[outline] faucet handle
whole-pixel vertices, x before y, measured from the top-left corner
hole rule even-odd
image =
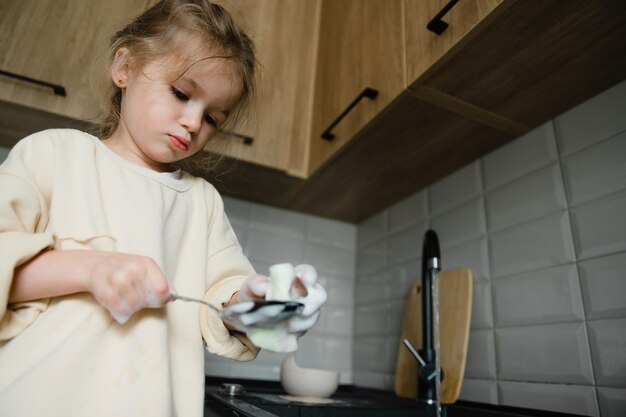
[[[420,378],[424,378],[429,381],[433,379],[436,375],[436,369],[434,364],[430,364],[428,367],[425,362],[412,345],[408,339],[403,339],[403,343],[420,364],[421,366],[420,374]],[[444,374],[443,369],[439,369],[441,380],[443,382]]]
[[[405,338],[404,340],[403,338],[403,343],[420,364],[423,368],[426,365],[425,362],[418,353],[409,341]]]

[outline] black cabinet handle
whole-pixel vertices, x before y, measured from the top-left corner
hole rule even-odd
[[[363,98],[375,99],[379,94],[378,90],[368,87],[366,87],[359,95],[339,116],[336,120],[332,122],[330,126],[321,134],[321,138],[326,140],[331,141],[336,137],[331,131],[357,104]]]
[[[427,29],[432,32],[436,33],[438,35],[442,34],[448,27],[450,25],[442,20],[441,20],[446,13],[453,7],[454,7],[459,0],[450,0],[442,9],[427,25]]]
[[[230,131],[222,130],[220,130],[221,133],[226,135],[235,137],[241,139],[245,145],[252,145],[254,141],[253,137],[252,137],[234,132]]]
[[[43,81],[24,76],[6,71],[0,69],[0,75],[16,79],[41,86],[52,89],[55,95],[66,96],[66,89],[62,86]]]

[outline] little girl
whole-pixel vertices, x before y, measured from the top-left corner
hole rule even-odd
[[[258,350],[246,335],[220,320],[216,314],[193,303],[171,302],[171,293],[200,297],[217,306],[264,297],[268,278],[257,275],[243,253],[225,214],[220,196],[212,185],[175,167],[177,163],[200,152],[215,132],[241,117],[252,96],[255,65],[252,43],[221,7],[206,0],[164,0],[155,5],[112,38],[109,60],[110,107],[99,139],[84,132],[66,129],[42,131],[18,142],[0,169],[0,411],[3,416],[165,416],[198,417],[203,415],[204,379],[203,339],[210,353],[243,361],[255,358]],[[306,297],[304,313],[287,329],[300,335],[316,322],[324,297]],[[312,268],[299,268],[302,280],[314,285],[316,274]]]

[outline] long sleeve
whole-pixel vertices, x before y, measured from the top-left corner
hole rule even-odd
[[[207,275],[208,291],[203,299],[219,307],[228,302],[233,294],[239,290],[244,280],[255,272],[252,266],[244,254],[224,211],[222,199],[216,191],[212,190],[210,199],[213,200],[213,210],[208,238]],[[257,356],[259,349],[244,335],[228,331],[219,317],[207,308],[201,308],[200,322],[202,334],[207,344],[208,351],[225,357],[242,361],[252,360]]]
[[[48,218],[45,190],[41,185],[42,172],[48,167],[44,161],[28,161],[32,156],[28,148],[19,143],[10,153],[7,159],[0,167],[0,341],[11,339],[28,327],[47,306],[48,300],[40,300],[32,302],[7,304],[15,268],[24,263],[45,249],[53,245],[53,235],[45,231]],[[36,166],[40,173],[31,173],[31,166]],[[38,162],[32,165],[28,162]]]

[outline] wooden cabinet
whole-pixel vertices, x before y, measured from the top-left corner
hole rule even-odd
[[[94,119],[98,113],[98,102],[91,83],[92,72],[91,65],[96,54],[101,51],[101,45],[106,46],[108,37],[126,21],[142,11],[148,5],[146,0],[87,1],[81,0],[24,0],[16,1],[2,0],[0,4],[0,69],[31,78],[63,86],[66,90],[66,96],[55,95],[50,89],[0,75],[0,99],[9,102],[77,119],[86,120]]]
[[[356,134],[402,91],[406,83],[405,78],[403,58],[402,0],[322,0],[313,113],[307,172],[311,174],[349,142]],[[321,135],[361,93],[367,87],[375,89],[379,94],[375,100],[363,99],[331,130],[335,137],[332,141],[322,140]]]
[[[438,34],[427,29],[427,24],[447,6],[450,0],[404,0],[405,6],[404,22],[406,35],[406,67],[408,84],[410,85],[425,72],[436,64],[440,65],[444,62],[439,62],[450,49],[457,45],[460,47],[471,39],[471,31],[497,7],[504,0],[463,0],[453,5],[441,19],[449,25],[442,33]]]
[[[312,173],[338,153],[351,139],[428,69],[434,69],[452,47],[460,47],[472,37],[472,29],[495,10],[502,0],[462,0],[446,13],[443,19],[449,24],[448,29],[439,35],[427,30],[427,23],[448,4],[448,0],[322,0],[318,55],[313,114],[313,129],[310,144],[308,174]],[[321,140],[320,136],[367,86],[380,92],[375,100],[362,99],[333,129],[334,141]]]
[[[248,124],[239,128],[236,133],[252,137],[255,141],[250,145],[246,145],[235,136],[226,135],[210,142],[206,149],[241,160],[281,170],[295,176],[305,176],[304,165],[311,125],[311,110],[319,12],[319,0],[227,0],[220,2],[244,27],[255,43],[257,59],[260,65],[256,117]]]

